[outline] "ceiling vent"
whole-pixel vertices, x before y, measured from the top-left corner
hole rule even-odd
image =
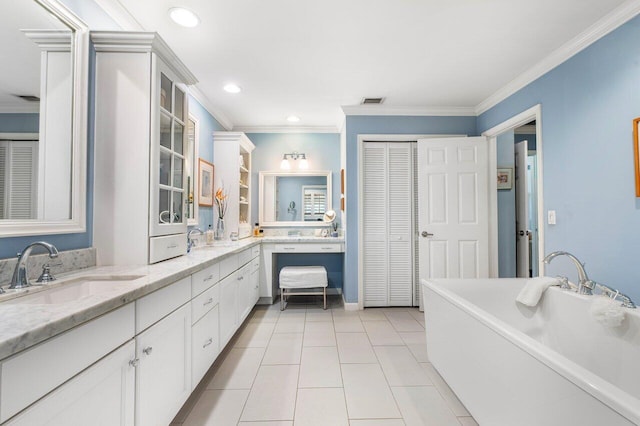
[[[14,95],[26,101],[31,102],[39,102],[40,100],[40,98],[36,96],[28,95]]]
[[[384,100],[383,96],[378,98],[363,98],[361,102],[361,104],[365,105],[368,104],[382,104]]]

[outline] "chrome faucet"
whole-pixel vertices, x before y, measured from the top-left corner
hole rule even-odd
[[[615,289],[604,284],[599,283],[595,283],[595,287],[599,289],[604,295],[614,300],[618,300],[621,302],[621,306],[624,307],[634,309],[637,307],[630,297],[622,293]]]
[[[572,260],[576,267],[578,272],[578,278],[579,280],[577,292],[580,294],[591,295],[595,286],[595,282],[591,281],[588,276],[584,268],[584,264],[579,261],[575,256],[570,253],[563,251],[556,251],[547,255],[543,260],[544,264],[549,264],[555,257],[563,255],[568,257]]]
[[[188,232],[187,237],[187,253],[191,252],[191,248],[195,246],[196,244],[192,237],[193,233],[196,232],[200,235],[202,235],[205,233],[199,228],[193,228]]]
[[[20,253],[18,259],[9,288],[12,289],[18,289],[27,287],[31,285],[28,281],[27,262],[32,250],[36,246],[42,246],[48,250],[50,259],[58,257],[58,249],[53,245],[43,241],[38,241],[30,244]]]

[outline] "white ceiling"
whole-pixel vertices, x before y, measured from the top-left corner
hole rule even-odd
[[[363,97],[384,97],[386,107],[427,107],[431,108],[464,107],[471,111],[510,82],[529,70],[625,2],[620,0],[327,0],[316,2],[300,0],[110,0],[118,1],[145,30],[158,31],[199,80],[198,88],[226,121],[235,128],[289,126],[285,118],[293,113],[302,119],[296,126],[338,127],[343,119],[342,106],[359,104]],[[199,15],[202,23],[194,29],[180,28],[169,19],[167,10],[175,5],[189,8]],[[242,94],[232,95],[221,90],[227,82],[235,82],[243,88]]]

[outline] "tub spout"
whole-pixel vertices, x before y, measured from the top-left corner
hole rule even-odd
[[[549,264],[555,257],[563,255],[569,257],[573,262],[577,269],[579,282],[578,285],[578,293],[582,294],[589,295],[593,294],[595,283],[589,279],[585,269],[583,263],[578,260],[575,256],[570,253],[563,251],[556,251],[547,255],[543,260],[544,264]]]

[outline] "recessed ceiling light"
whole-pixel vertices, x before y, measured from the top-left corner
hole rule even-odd
[[[200,20],[197,15],[193,12],[187,9],[180,7],[175,7],[170,9],[169,10],[169,14],[172,20],[179,25],[190,28],[196,27],[200,22]]]
[[[287,116],[287,121],[294,123],[300,121],[300,118],[296,116],[292,115],[288,117]]]
[[[234,93],[232,94],[240,93],[242,89],[237,85],[233,83],[230,83],[224,86],[224,90],[229,93]]]

